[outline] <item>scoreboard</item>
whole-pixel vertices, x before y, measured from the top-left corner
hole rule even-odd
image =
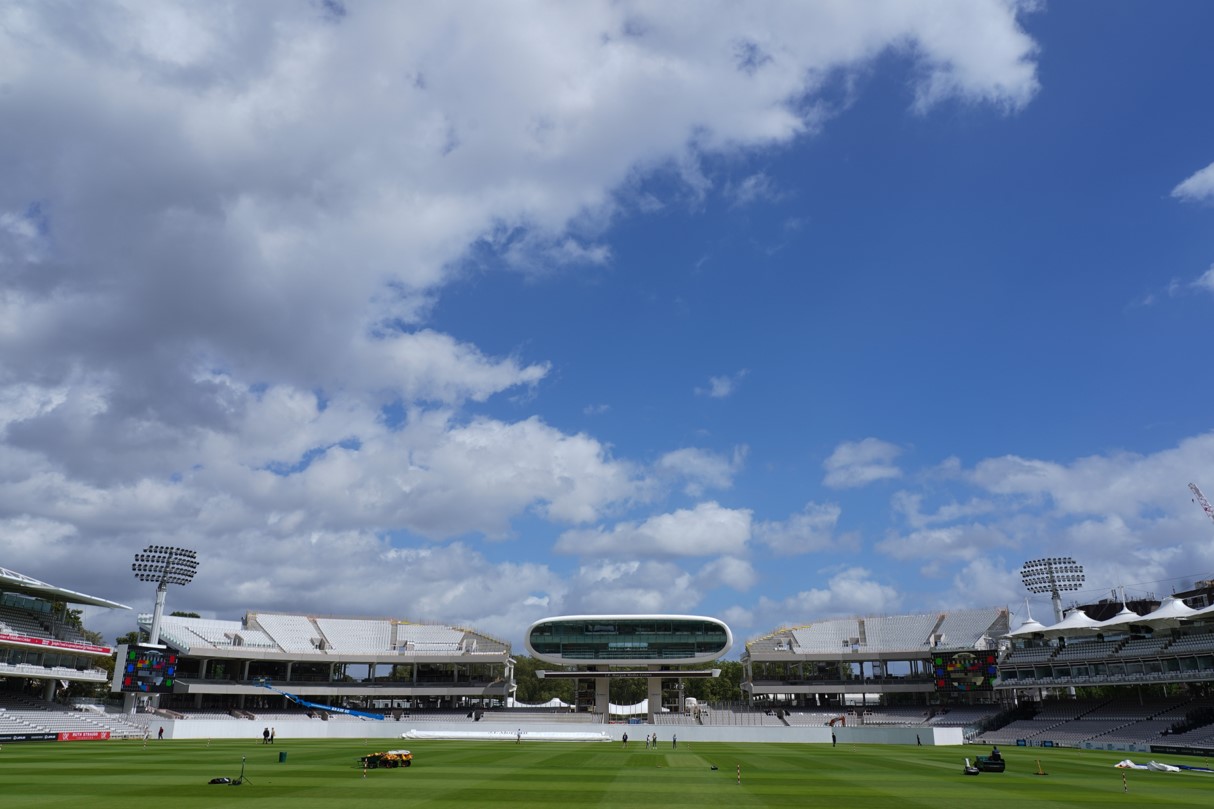
[[[957,652],[937,653],[932,655],[933,673],[937,690],[958,692],[991,690],[997,677],[997,653],[993,651],[961,651]]]
[[[151,694],[172,693],[176,678],[177,654],[163,646],[154,646],[133,644],[126,647],[124,655],[120,650],[119,660],[121,665],[116,668],[114,690],[126,693],[146,693]]]

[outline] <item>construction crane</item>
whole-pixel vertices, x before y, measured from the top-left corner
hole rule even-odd
[[[1189,488],[1195,496],[1196,500],[1210,519],[1214,522],[1214,509],[1195,483],[1190,483]]]

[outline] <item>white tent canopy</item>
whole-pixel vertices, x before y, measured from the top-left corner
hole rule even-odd
[[[1121,611],[1117,615],[1098,623],[1098,628],[1102,629],[1123,627],[1132,624],[1142,623],[1145,620],[1143,616],[1131,610],[1123,604]]]
[[[1014,630],[1008,633],[1007,637],[1017,638],[1026,637],[1039,634],[1043,634],[1048,629],[1030,616],[1018,627]]]
[[[554,709],[561,708],[567,708],[571,705],[563,701],[556,697],[554,697],[544,703],[534,704],[529,704],[521,702],[513,698],[508,699],[507,704],[508,707],[517,708],[543,709],[548,708]]]
[[[1166,628],[1179,626],[1182,620],[1193,616],[1197,611],[1185,604],[1182,600],[1172,596],[1167,596],[1157,609],[1142,618],[1142,622],[1149,624],[1157,628]]]
[[[1047,635],[1056,637],[1094,634],[1100,623],[1093,620],[1081,609],[1076,608],[1068,612],[1062,621],[1046,628],[1043,632]]]

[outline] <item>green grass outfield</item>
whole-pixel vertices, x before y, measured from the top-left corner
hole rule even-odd
[[[618,743],[504,742],[300,740],[280,739],[274,747],[246,741],[129,741],[4,744],[0,752],[0,808],[9,809],[172,807],[338,808],[378,806],[471,807],[732,807],[828,806],[849,809],[901,807],[1208,807],[1214,804],[1214,774],[1127,771],[1129,793],[1123,793],[1121,771],[1111,767],[1126,754],[1060,749],[1007,749],[1008,772],[964,777],[961,760],[986,749],[883,746],[695,743],[651,751],[633,741],[626,750]],[[364,780],[356,762],[360,754],[406,746],[416,755],[412,768],[370,771]],[[213,776],[238,776],[244,755],[249,782],[239,787],[208,785]],[[1159,757],[1166,762],[1205,766],[1200,758]],[[1039,757],[1048,776],[1033,775]]]

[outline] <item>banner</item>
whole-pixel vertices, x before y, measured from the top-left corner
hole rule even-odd
[[[53,741],[57,740],[57,734],[53,733],[13,733],[9,734],[0,734],[0,742],[47,741]]]
[[[100,655],[109,655],[113,652],[112,648],[46,638],[42,638],[0,633],[0,643],[13,643],[76,651]]]
[[[108,731],[72,731],[70,732],[59,732],[57,741],[110,740],[111,733]]]

